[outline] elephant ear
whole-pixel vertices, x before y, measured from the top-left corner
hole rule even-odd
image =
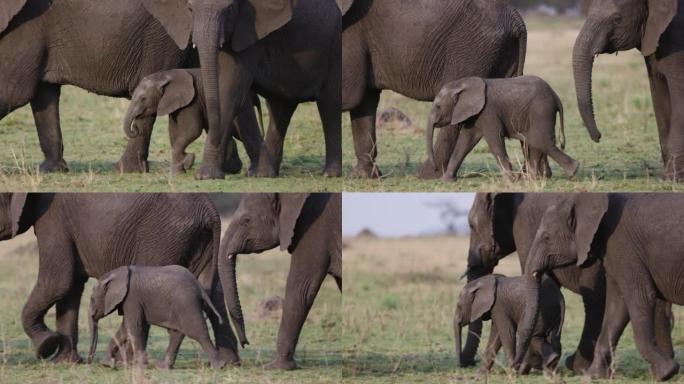
[[[481,318],[492,309],[495,299],[496,287],[497,283],[494,275],[489,275],[484,277],[480,278],[473,282],[473,287],[468,288],[473,295],[473,299],[470,310],[470,322],[473,322]]]
[[[287,250],[291,245],[293,240],[295,227],[303,207],[309,195],[307,194],[280,194],[279,197],[280,210],[279,217],[279,232],[280,250]]]
[[[483,79],[474,77],[462,80],[461,86],[454,90],[454,94],[455,104],[452,112],[451,125],[461,124],[470,118],[479,114],[484,108],[486,101],[486,85]]]
[[[605,213],[607,212],[609,204],[609,199],[607,194],[599,193],[582,193],[576,195],[573,208],[569,219],[571,223],[575,228],[575,232],[577,252],[577,265],[581,266],[585,264],[589,257],[593,240]]]
[[[11,195],[10,206],[10,213],[12,224],[12,238],[26,231],[33,224],[28,222],[27,217],[28,216],[27,209],[27,202],[28,194],[24,193],[15,193]]]
[[[168,115],[177,111],[189,105],[195,97],[195,89],[194,78],[188,71],[181,69],[176,69],[165,72],[160,80],[159,86],[162,94],[157,109],[157,115]]]
[[[664,33],[677,13],[677,8],[678,0],[648,0],[648,16],[641,44],[641,51],[644,56],[649,56],[655,53],[657,49],[661,35]]]
[[[239,52],[244,50],[286,24],[292,19],[293,12],[299,0],[244,0],[240,5],[236,22],[232,37],[232,47],[234,51]]]
[[[121,267],[111,272],[111,275],[106,278],[102,283],[104,290],[104,316],[108,315],[116,309],[124,300],[128,292],[130,277],[130,267]]]
[[[143,0],[143,5],[148,12],[159,21],[169,35],[179,47],[181,49],[186,49],[188,46],[192,29],[192,14],[187,5],[187,0]]]
[[[2,33],[8,26],[10,22],[21,10],[24,6],[28,0],[3,0],[0,3],[0,33]]]
[[[337,4],[340,9],[342,15],[345,15],[351,7],[353,4],[353,0],[336,0]]]

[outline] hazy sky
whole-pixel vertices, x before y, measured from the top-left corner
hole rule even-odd
[[[366,227],[379,236],[392,237],[410,235],[417,235],[441,231],[445,229],[445,224],[440,218],[440,210],[427,204],[443,201],[450,201],[453,205],[461,207],[467,211],[470,207],[475,194],[461,193],[344,193],[343,198],[343,236],[353,236]]]

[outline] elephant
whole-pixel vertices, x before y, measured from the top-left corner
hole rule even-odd
[[[460,356],[461,350],[461,328],[473,321],[491,319],[492,325],[480,373],[490,372],[499,349],[503,346],[509,366],[513,366],[513,359],[516,354],[515,336],[517,327],[523,316],[524,300],[528,285],[537,282],[524,277],[511,278],[500,275],[488,275],[467,283],[461,292],[454,318],[454,330],[456,341],[456,354]],[[561,334],[565,311],[565,302],[559,287],[551,278],[545,277],[541,282],[539,314],[536,320],[532,339],[524,361],[518,368],[519,373],[526,374],[533,368],[542,369],[549,374],[554,374],[561,355]]]
[[[169,115],[169,132],[172,150],[171,174],[180,174],[191,168],[194,163],[195,157],[194,153],[187,154],[185,150],[189,144],[196,140],[207,127],[206,111],[200,69],[173,69],[166,71],[158,72],[145,77],[135,89],[125,116],[123,126],[124,132],[129,139],[134,139],[142,133],[150,136],[157,116]],[[224,169],[230,172],[239,172],[242,166],[236,150],[232,149],[229,153]],[[252,103],[243,103],[238,113],[247,114],[253,113],[252,106],[256,106],[260,117],[262,116],[260,100],[256,94],[251,94]],[[148,151],[144,150],[138,160],[143,162],[143,168],[147,169],[147,159]],[[256,163],[253,163],[247,174],[251,174],[255,171]],[[251,143],[251,147],[260,147],[260,142]],[[235,137],[238,130],[233,130]],[[145,142],[150,143],[148,137]],[[259,124],[263,127],[263,121]]]
[[[265,367],[272,369],[292,370],[297,368],[294,356],[301,329],[323,281],[327,274],[333,276],[341,292],[342,286],[341,217],[341,194],[251,194],[243,198],[231,221],[222,241],[218,267],[222,278],[231,279],[223,285],[229,288],[225,292],[226,306],[234,319],[239,339],[246,338],[243,318],[236,280],[237,254],[259,253],[279,246],[282,251],[286,250],[292,255],[277,342],[277,357]]]
[[[477,194],[468,216],[471,232],[466,275],[469,281],[492,273],[499,260],[516,251],[520,261],[521,270],[524,270],[531,246],[546,207],[561,199],[562,195],[551,193],[508,194],[510,193],[494,194]],[[600,259],[583,268],[571,265],[553,270],[549,274],[561,286],[581,296],[585,314],[583,329],[577,349],[564,361],[567,367],[580,374],[587,370],[597,358],[610,361],[610,355],[606,356],[602,351],[600,357],[595,357],[595,349],[604,318],[604,311],[610,311],[614,303],[606,302],[606,281],[605,270]],[[481,331],[481,321],[470,324],[468,338],[461,359],[461,366],[473,365]],[[656,340],[662,349],[672,351],[672,346],[669,333],[671,318],[664,301],[658,300],[657,316],[663,325]]]
[[[604,1],[592,1],[589,6],[587,19],[576,40],[573,53],[573,69],[579,110],[583,121],[594,141],[598,142],[601,136],[595,120],[592,93],[592,73],[594,58],[599,54],[614,53],[638,48],[644,56],[646,68],[648,73],[658,129],[665,179],[681,181],[684,170],[684,111],[676,107],[684,103],[684,34],[684,0],[606,0]]]
[[[222,322],[222,317],[189,269],[176,265],[159,267],[123,266],[103,274],[93,289],[89,310],[89,320],[91,332],[91,344],[87,362],[92,363],[97,348],[98,332],[98,321],[116,310],[124,317],[123,324],[134,352],[134,363],[139,367],[147,367],[146,347],[150,324],[163,327],[168,330],[170,341],[163,361],[158,362],[157,367],[161,369],[169,369],[173,367],[182,339],[187,336],[197,341],[208,356],[212,368],[221,368],[226,364],[218,358],[218,352],[212,343],[208,333],[204,312],[210,313]]]
[[[396,0],[343,0],[342,68],[342,109],[350,114],[357,163],[351,175],[358,177],[378,177],[382,174],[375,164],[377,149],[375,125],[377,108],[381,91],[387,89],[420,101],[432,101],[442,86],[447,82],[470,76],[497,78],[518,76],[523,74],[527,42],[526,26],[520,14],[507,0],[463,0],[423,2]],[[437,159],[440,170],[445,167],[456,143],[455,132],[445,130],[438,136]],[[422,178],[434,178],[442,176],[426,161],[417,173]]]
[[[680,272],[684,266],[681,255],[684,239],[678,229],[684,218],[684,194],[623,194],[584,193],[565,195],[553,204],[541,207],[545,212],[526,259],[525,275],[534,277],[545,271],[554,271],[565,266],[584,269],[600,260],[605,268],[606,282],[606,310],[592,365],[588,373],[594,377],[610,377],[610,358],[625,327],[631,319],[635,342],[640,353],[651,365],[651,370],[656,380],[667,380],[678,372],[680,366],[674,359],[670,332],[672,322],[657,309],[664,301],[681,305],[684,301],[679,281]],[[520,327],[530,326],[527,322]]]
[[[24,330],[31,340],[38,357],[55,361],[82,362],[77,350],[79,304],[88,277],[99,278],[107,272],[118,267],[129,265],[155,266],[180,265],[188,268],[208,293],[223,319],[227,319],[223,293],[216,267],[220,248],[221,222],[216,208],[207,195],[199,194],[0,194],[0,240],[11,239],[33,227],[37,239],[39,262],[37,281],[22,311],[22,323]],[[240,364],[235,336],[229,324],[218,322],[219,318],[209,314],[221,360],[229,364]],[[44,322],[44,315],[56,304],[56,332],[49,329]],[[116,351],[115,345],[110,344],[110,351]],[[125,336],[125,332],[119,329],[119,334]]]
[[[197,52],[189,47],[179,48],[165,30],[144,8],[142,0],[101,1],[95,8],[90,0],[53,1],[39,0],[10,0],[0,2],[0,85],[0,119],[30,102],[44,160],[40,166],[40,172],[64,172],[69,170],[63,156],[63,146],[59,115],[60,90],[62,85],[73,85],[99,95],[130,98],[134,89],[145,76],[164,70],[197,66]],[[121,159],[114,167],[124,172],[145,172],[140,156],[149,146],[149,135],[144,134],[129,142]],[[259,146],[246,148],[253,163],[258,162],[261,140],[253,113],[240,126],[245,143],[259,142]],[[216,167],[224,166],[223,158],[208,156],[206,160]]]
[[[505,146],[505,138],[515,138],[520,140],[522,146],[529,149],[536,154],[530,161],[529,171],[532,176],[547,176],[551,174],[546,169],[542,175],[535,174],[540,166],[544,166],[542,155],[548,155],[560,164],[569,178],[573,178],[579,167],[579,162],[575,160],[556,147],[555,136],[556,114],[560,114],[561,149],[565,149],[565,141],[563,107],[559,97],[545,81],[535,76],[521,76],[516,78],[500,79],[486,79],[471,77],[445,84],[436,97],[429,115],[426,132],[428,160],[434,166],[433,134],[435,127],[450,126],[457,130],[457,142],[464,140],[465,144],[456,146],[448,163],[447,169],[443,173],[442,180],[453,181],[465,157],[483,136],[507,179],[514,180],[513,171]]]
[[[236,110],[250,88],[266,98],[273,112],[264,147],[261,152],[256,176],[277,177],[282,159],[283,142],[291,117],[300,102],[316,101],[322,121],[326,151],[326,161],[324,175],[334,177],[341,176],[341,141],[340,78],[341,12],[333,0],[142,0],[146,8],[164,27],[181,49],[186,48],[191,39],[198,48],[208,121],[208,139],[205,143],[204,162],[196,177],[202,179],[224,178],[224,173],[215,160],[221,158]]]

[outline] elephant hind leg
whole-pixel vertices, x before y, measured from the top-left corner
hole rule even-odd
[[[45,158],[43,162],[40,166],[40,171],[45,173],[50,172],[67,172],[68,168],[63,156],[63,147],[62,134],[60,125],[59,104],[61,89],[60,85],[44,83],[40,83],[37,87],[35,95],[31,101],[31,106],[39,138],[40,146]]]
[[[66,338],[67,345],[60,348],[59,354],[53,359],[56,361],[64,361],[80,363],[84,360],[79,356],[77,351],[78,339],[78,318],[80,302],[86,279],[75,282],[74,286],[63,299],[56,303],[56,319],[57,331]]]
[[[270,98],[268,102],[270,106],[271,116],[270,122],[265,141],[265,146],[260,152],[259,162],[257,170],[257,177],[277,177],[279,173],[282,161],[284,141],[292,116],[297,108],[297,104],[289,101]]]
[[[352,177],[369,178],[379,178],[381,173],[375,162],[377,155],[377,143],[375,122],[376,118],[377,109],[380,97],[380,90],[366,90],[360,105],[350,111],[353,138],[357,163],[351,175]]]
[[[215,341],[218,354],[218,359],[228,365],[238,366],[241,364],[238,352],[238,345],[237,340],[230,325],[230,323],[224,300],[224,296],[218,276],[213,268],[207,268],[199,277],[200,286],[208,293],[212,303],[219,313],[222,319],[220,322],[213,311],[207,311],[206,314],[212,326]]]

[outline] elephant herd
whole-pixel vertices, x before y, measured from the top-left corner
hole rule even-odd
[[[637,350],[650,365],[655,380],[666,380],[677,374],[680,365],[675,361],[671,332],[673,323],[672,304],[684,304],[681,277],[684,266],[681,251],[684,247],[681,224],[684,220],[684,195],[678,194],[561,193],[504,193],[500,194],[478,194],[468,217],[471,233],[466,274],[469,282],[464,289],[454,323],[457,343],[457,361],[460,366],[474,365],[485,312],[491,312],[492,325],[502,335],[498,346],[490,340],[485,356],[503,343],[511,367],[524,372],[541,327],[548,326],[550,331],[554,329],[549,322],[549,295],[560,286],[581,297],[585,313],[584,324],[577,349],[565,361],[566,366],[575,372],[597,378],[610,378],[614,372],[614,351],[627,324],[631,321]],[[506,291],[516,291],[515,300],[519,301],[512,324],[495,318],[496,308],[507,303],[488,303],[487,297],[495,298],[485,287],[493,283],[492,273],[499,260],[513,253],[519,257],[522,274]],[[461,327],[470,324],[465,347],[461,345]],[[541,357],[561,357],[558,350],[548,349]],[[555,307],[555,316],[563,316],[562,310]],[[550,302],[563,302],[562,296]]]
[[[147,319],[168,329],[171,341],[166,356],[159,366],[171,368],[184,334],[199,341],[208,341],[206,322],[198,309],[194,314],[200,316],[194,323],[188,319],[204,299],[208,307],[206,315],[213,329],[215,346],[202,342],[214,367],[240,364],[239,347],[249,344],[238,292],[236,266],[238,254],[257,253],[278,247],[291,254],[291,258],[275,359],[266,367],[287,370],[296,368],[295,351],[302,327],[322,283],[327,274],[333,276],[340,290],[342,285],[341,230],[341,194],[253,194],[243,197],[222,239],[219,212],[209,196],[201,194],[0,194],[0,240],[9,240],[33,227],[38,247],[38,277],[21,314],[21,322],[39,358],[60,362],[82,362],[77,350],[79,306],[86,281],[91,277],[101,279],[94,292],[89,316],[93,327],[93,353],[97,342],[97,320],[117,309],[124,314],[124,322],[110,342],[102,362],[108,366],[123,362],[143,362],[147,331],[140,327],[140,303],[148,302],[143,312]],[[53,305],[56,309],[56,330],[49,329],[43,318]],[[96,304],[98,295],[104,297],[105,290],[108,294],[100,307]],[[172,299],[181,305],[159,305]],[[237,334],[237,340],[228,321],[229,314]]]
[[[93,8],[88,1],[6,0],[0,6],[0,119],[18,108],[30,103],[44,158],[39,170],[46,172],[67,171],[59,115],[61,85],[73,85],[97,94],[134,99],[122,122],[130,142],[115,167],[122,172],[146,172],[151,132],[155,116],[170,114],[169,125],[173,150],[172,173],[184,172],[194,164],[194,154],[185,153],[186,146],[207,130],[202,161],[196,179],[220,179],[243,168],[233,138],[240,138],[250,159],[249,176],[274,177],[279,175],[285,137],[292,117],[299,103],[316,101],[325,141],[324,176],[342,176],[342,112],[349,112],[356,160],[351,176],[378,177],[375,119],[381,91],[390,90],[420,101],[433,101],[447,84],[465,78],[497,79],[523,76],[527,46],[527,30],[523,18],[508,0],[483,0],[422,3],[397,0],[144,0],[105,1]],[[594,116],[592,94],[592,66],[595,55],[639,48],[644,57],[651,88],[666,179],[680,180],[684,171],[684,116],[676,106],[684,100],[683,52],[684,6],[681,0],[593,0],[573,52],[574,75],[580,114],[593,141],[601,138]],[[483,135],[506,175],[511,172],[503,146],[475,127],[474,120],[488,120],[467,115],[464,120],[451,119],[448,124],[459,128],[442,130],[434,149],[434,159],[423,162],[416,174],[422,178],[453,178],[463,158]],[[558,161],[568,176],[575,175],[578,163],[556,148],[549,128],[531,135],[545,138],[537,142],[522,133],[526,128],[511,123],[501,127],[503,136],[522,140],[530,174],[550,177],[547,155]],[[266,99],[270,119],[264,136],[253,109],[256,94]],[[140,107],[140,87],[146,88],[154,102],[151,108]],[[192,77],[177,78],[170,70],[191,70]],[[179,116],[184,107],[195,111],[192,118]],[[555,115],[544,124],[555,126]]]

